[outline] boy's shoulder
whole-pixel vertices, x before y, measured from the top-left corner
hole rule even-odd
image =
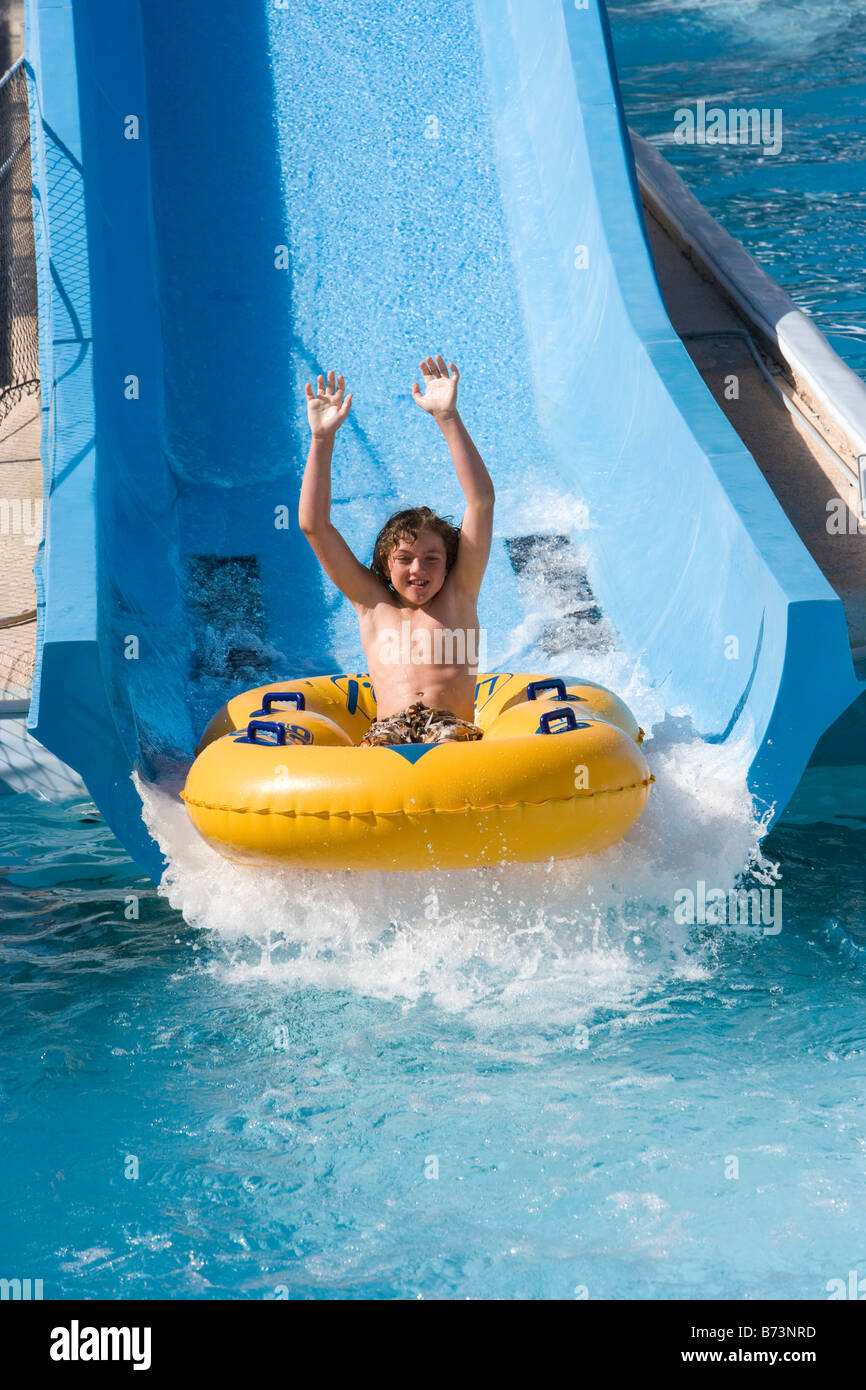
[[[358,601],[353,601],[353,606],[359,614],[376,615],[383,617],[391,611],[402,611],[403,607],[392,593],[379,581],[381,589],[371,597],[371,601],[365,604]]]

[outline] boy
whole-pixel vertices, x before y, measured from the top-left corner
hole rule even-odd
[[[330,467],[336,433],[348,416],[353,395],[344,396],[344,377],[318,376],[317,393],[306,385],[307,411],[312,437],[300,495],[299,524],[325,571],[354,605],[379,713],[360,745],[478,740],[483,734],[473,723],[479,635],[477,599],[491,547],[494,491],[488,472],[457,411],[458,369],[438,355],[420,362],[426,392],[413,382],[414,403],[434,418],[445,437],[467,505],[459,531],[428,508],[414,508],[393,515],[378,536],[370,569],[364,568],[330,520]]]

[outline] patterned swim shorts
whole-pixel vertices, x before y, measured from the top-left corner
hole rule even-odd
[[[421,702],[417,702],[398,714],[374,721],[358,746],[375,746],[401,744],[440,743],[451,741],[473,741],[483,738],[483,731],[475,725],[462,720],[447,710],[430,708]]]

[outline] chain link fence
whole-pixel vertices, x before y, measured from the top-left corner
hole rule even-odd
[[[39,387],[37,297],[34,237],[32,214],[28,98],[24,59],[20,59],[0,82],[0,423],[24,395],[36,392]]]

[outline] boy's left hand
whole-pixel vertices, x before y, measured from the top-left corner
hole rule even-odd
[[[438,419],[457,415],[457,398],[459,378],[459,372],[454,362],[450,364],[450,375],[444,359],[440,354],[436,358],[430,357],[420,363],[422,373],[425,381],[426,393],[422,394],[419,382],[414,382],[412,388],[413,398],[418,406]]]

